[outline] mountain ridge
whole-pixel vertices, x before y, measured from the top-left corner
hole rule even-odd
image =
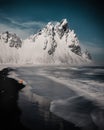
[[[58,23],[54,24],[51,22],[50,22],[41,30],[37,33],[22,41],[16,34],[14,34],[7,32],[1,34],[0,36],[0,40],[4,42],[5,43],[9,43],[9,47],[13,49],[14,47],[18,50],[16,50],[16,55],[18,55],[16,58],[18,62],[25,63],[34,63],[32,64],[38,63],[42,63],[64,64],[80,64],[91,63],[92,59],[90,54],[87,50],[84,52],[82,52],[80,44],[78,39],[75,33],[74,34],[74,30],[70,30],[69,27],[67,19],[64,19],[60,21],[62,22],[56,22]],[[1,57],[0,59],[2,59]],[[17,58],[18,57],[20,58]]]

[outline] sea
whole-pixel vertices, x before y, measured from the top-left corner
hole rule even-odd
[[[30,130],[85,130],[104,130],[104,66],[51,66],[53,65],[47,66],[40,66],[42,65],[34,66],[30,66],[32,65],[24,66],[26,65],[22,66],[12,67],[12,69],[9,73],[8,77],[14,79],[20,84],[24,84],[25,86],[24,88],[19,91],[19,95],[17,104],[21,112],[19,116],[19,120],[23,125],[24,126]]]

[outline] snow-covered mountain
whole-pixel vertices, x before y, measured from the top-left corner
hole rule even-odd
[[[19,55],[20,57],[19,50],[18,49],[22,47],[22,41],[15,33],[11,33],[7,31],[0,34],[0,63],[15,63],[19,62]]]
[[[22,46],[22,41],[15,33],[13,34],[7,31],[5,32],[0,34],[0,42],[7,43],[9,44],[9,47],[14,47],[18,48]]]
[[[14,34],[7,32],[0,34],[0,62],[3,63],[20,63],[42,64],[72,64],[76,65],[89,63],[91,62],[91,56],[87,50],[84,52],[81,51],[81,49],[79,41],[75,33],[74,34],[74,30],[70,30],[69,27],[68,23],[66,19],[64,19],[60,22],[56,22],[58,23],[54,24],[50,22],[41,30],[37,33],[31,36],[27,39],[23,41],[18,37]],[[6,48],[6,52],[5,50]]]

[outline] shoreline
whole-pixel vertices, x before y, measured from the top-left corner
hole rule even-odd
[[[18,77],[17,78],[12,78],[12,76],[7,76],[11,73],[8,72],[14,71],[14,68],[6,68],[1,71],[0,72],[0,117],[1,121],[0,130],[8,130],[6,129],[17,130],[21,129],[24,130],[53,130],[70,130],[68,129],[75,130],[88,130],[86,129],[93,130],[100,130],[104,128],[103,122],[104,120],[104,110],[99,107],[95,105],[97,104],[87,99],[82,96],[78,96],[75,98],[64,100],[54,101],[50,105],[51,101],[48,98],[43,96],[35,91],[33,91],[31,87],[24,83],[25,81],[21,83],[19,80],[21,81]],[[49,85],[45,83],[50,81],[43,78],[42,79],[36,76],[35,74],[34,80],[34,82],[36,77],[39,81],[34,83],[34,84],[33,88],[37,87],[39,89],[43,88],[44,85],[50,87],[51,83],[51,80]],[[74,124],[77,124],[76,121],[81,122],[81,118],[82,120],[82,124],[85,123],[85,126],[80,126]],[[67,121],[66,120],[68,119],[63,118],[63,114],[64,116],[65,114],[70,116],[71,120]],[[40,86],[40,79],[41,80],[42,80],[44,79],[42,86]],[[44,89],[40,91],[44,94],[45,93]],[[29,80],[30,80],[29,76],[25,74]],[[62,88],[59,84],[58,86],[60,87],[58,90]],[[72,114],[76,114],[71,117],[71,113]],[[72,96],[74,96],[74,93],[72,93],[71,92]],[[54,88],[56,84],[57,87],[57,83],[54,84]],[[51,112],[50,107],[53,108]],[[60,93],[56,93],[56,95],[59,94]],[[73,122],[75,119],[75,123]],[[70,88],[69,91],[71,91]],[[49,95],[49,90],[48,93]],[[69,95],[70,96],[70,92]]]
[[[15,130],[13,129],[18,130],[20,129],[25,130],[32,130],[36,129],[41,130],[62,130],[69,130],[69,128],[73,130],[80,130],[80,128],[76,127],[75,126],[75,125],[62,119],[61,118],[56,116],[50,112],[50,111],[46,109],[46,110],[42,108],[39,108],[39,106],[38,102],[31,104],[33,103],[26,100],[25,101],[24,93],[23,95],[22,92],[18,92],[21,90],[26,86],[22,84],[20,84],[14,79],[7,77],[9,72],[13,70],[14,69],[9,68],[5,68],[1,71],[0,72],[0,122],[1,120],[0,130],[8,130],[6,129]],[[30,121],[28,120],[31,126],[28,127],[28,123],[26,126],[27,115],[28,116],[30,116]],[[33,122],[38,122],[35,124],[31,124],[32,120]],[[22,116],[26,116],[25,117],[26,119],[21,120],[23,119],[20,118],[24,118]],[[31,111],[35,113],[32,115]],[[47,117],[49,118],[45,117],[45,116],[49,116]],[[19,95],[20,97],[20,99],[19,100]],[[43,114],[42,116],[40,115]],[[22,95],[22,99],[21,96]],[[28,110],[28,114],[27,112]],[[25,115],[24,114],[25,112]],[[48,115],[47,114],[48,112]],[[34,118],[34,121],[33,120]]]

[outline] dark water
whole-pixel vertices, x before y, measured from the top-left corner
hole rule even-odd
[[[44,97],[37,95],[34,92],[34,99],[36,100],[28,100],[28,97],[25,96],[22,90],[25,87],[14,80],[7,77],[8,72],[12,70],[9,68],[0,72],[0,130],[5,130],[9,129],[14,130],[21,130],[19,129],[26,130],[104,130],[104,109],[96,105],[96,104],[89,100],[84,98],[83,96],[74,98],[69,102],[73,104],[70,106],[67,105],[67,109],[68,109],[66,114],[71,114],[70,111],[72,112],[76,112],[75,118],[80,120],[82,115],[84,115],[87,120],[88,119],[85,124],[88,124],[83,127],[79,127],[77,126],[73,123],[66,121],[50,112],[49,108],[50,106],[50,100],[44,98]],[[66,70],[61,69],[57,71],[63,72],[66,71],[70,73],[70,75],[67,75],[66,78],[79,79],[86,80],[95,80],[99,82],[104,82],[104,67],[80,67],[75,70],[73,69],[70,70],[66,68]],[[58,104],[58,106],[55,106],[60,108],[60,112],[63,112],[63,108],[64,109],[62,105]],[[50,72],[54,74],[54,76],[57,69],[55,69]],[[87,121],[90,121],[89,125]],[[88,115],[87,118],[85,116]],[[91,73],[91,75],[88,74]]]
[[[54,74],[52,75],[56,75],[55,73],[56,72],[58,71],[56,70],[60,71],[60,72],[62,76],[63,75],[65,71],[66,72],[70,74],[66,76],[67,75],[65,75],[67,79],[68,78],[76,79],[89,80],[93,80],[101,82],[104,82],[104,67],[102,66],[87,66],[85,67],[66,67],[65,69],[61,69],[60,67],[55,68],[57,69],[54,68],[50,70],[49,69],[49,73]],[[59,76],[61,75],[57,75],[58,76]],[[73,68],[75,69],[72,69]]]

